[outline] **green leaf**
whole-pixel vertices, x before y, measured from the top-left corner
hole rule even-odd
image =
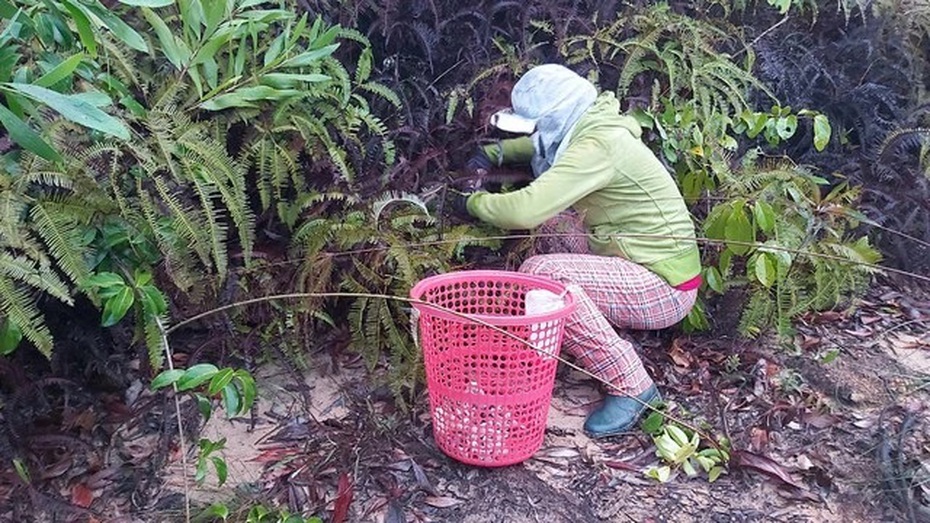
[[[265,85],[276,88],[288,88],[299,87],[299,83],[311,83],[324,82],[332,79],[331,77],[323,74],[301,74],[279,73],[270,73],[262,76],[260,82]]]
[[[829,350],[819,359],[822,364],[828,364],[833,362],[838,356],[840,352],[839,349],[834,348]]]
[[[340,44],[333,44],[317,49],[305,52],[289,59],[282,63],[281,66],[290,68],[299,67],[304,67],[312,64],[322,59],[331,55],[338,48]]]
[[[213,396],[217,394],[231,382],[234,376],[234,370],[229,368],[221,370],[212,378],[208,387],[207,395]]]
[[[705,269],[705,279],[709,288],[718,293],[723,294],[725,290],[721,273],[716,267],[709,267]]]
[[[641,424],[642,431],[648,434],[655,435],[661,431],[665,418],[663,413],[657,410],[651,412],[648,416],[644,418]]]
[[[161,388],[169,386],[177,382],[178,380],[184,373],[184,369],[172,369],[170,370],[166,370],[158,374],[151,382],[150,387],[153,390],[157,390]]]
[[[20,146],[36,155],[53,162],[61,161],[61,156],[30,127],[18,117],[4,106],[0,104],[0,123],[7,131],[11,139]]]
[[[651,467],[644,472],[646,476],[662,483],[666,482],[670,479],[671,473],[670,467],[666,466],[662,466],[658,467]]]
[[[175,4],[175,0],[119,0],[122,4],[139,7],[156,8],[169,6]]]
[[[771,205],[766,202],[760,200],[755,202],[752,210],[757,227],[765,233],[770,234],[774,231],[775,221],[775,213]]]
[[[34,84],[43,87],[50,87],[71,76],[73,72],[82,61],[84,57],[83,53],[78,53],[65,60],[48,72],[34,82]]]
[[[97,45],[93,28],[86,12],[75,3],[70,0],[62,0],[62,2],[72,17],[78,32],[80,41],[91,57],[96,59],[97,55]]]
[[[769,288],[775,283],[777,276],[776,263],[769,253],[760,253],[759,256],[755,257],[754,267],[755,277],[764,287]]]
[[[203,418],[205,422],[209,421],[211,417],[213,408],[212,407],[212,403],[210,399],[200,394],[195,395],[197,401],[198,409]]]
[[[708,472],[708,480],[711,484],[718,479],[723,472],[723,468],[719,466],[711,468]]]
[[[160,316],[166,313],[168,308],[167,300],[161,291],[156,287],[152,285],[145,285],[140,288],[143,298],[148,301],[153,313],[156,315]]]
[[[744,254],[750,250],[750,244],[754,242],[755,237],[753,228],[742,206],[736,207],[727,219],[724,234],[728,249],[732,251],[736,254]]]
[[[88,4],[87,8],[100,19],[102,23],[120,39],[130,47],[136,50],[144,53],[148,53],[149,49],[145,41],[140,34],[112,12],[99,3]]]
[[[219,371],[215,365],[208,363],[202,363],[189,368],[185,371],[183,376],[178,382],[178,390],[183,391],[190,390],[200,386],[210,380]]]
[[[115,286],[125,286],[125,281],[120,275],[110,272],[101,272],[95,274],[84,281],[84,287],[98,287],[103,288]]]
[[[267,67],[275,61],[282,53],[285,44],[286,32],[279,35],[272,41],[264,55],[263,62],[263,66]]]
[[[813,142],[815,149],[819,152],[824,150],[828,144],[830,140],[832,132],[831,126],[828,118],[822,114],[817,114],[813,119],[813,127],[814,135]]]
[[[109,115],[86,101],[80,99],[70,95],[64,95],[43,87],[28,84],[16,83],[6,83],[1,86],[8,90],[12,90],[21,93],[38,102],[46,104],[67,119],[84,126],[125,140],[129,140],[129,131],[121,121]]]
[[[226,411],[227,417],[233,417],[240,414],[241,400],[238,389],[233,384],[227,384],[222,390],[221,395],[224,403],[224,407]]]
[[[214,456],[211,460],[213,464],[217,475],[218,481],[218,486],[222,486],[226,482],[227,478],[227,466],[226,462],[222,458]]]
[[[179,41],[168,27],[164,20],[153,11],[144,7],[142,11],[144,16],[154,30],[162,47],[162,51],[171,64],[178,70],[182,70],[186,67],[187,63],[190,58],[190,52],[186,45]]]
[[[212,34],[226,16],[227,0],[201,0],[204,12],[205,24],[205,34]]]
[[[787,116],[778,118],[775,125],[776,131],[779,138],[786,140],[792,137],[796,131],[798,124],[798,120],[796,115],[789,115]]]
[[[208,110],[221,110],[233,107],[255,107],[253,102],[268,101],[278,101],[304,94],[301,91],[293,89],[276,89],[266,86],[254,86],[241,88],[229,93],[218,96],[201,104],[202,108]]]
[[[134,303],[135,298],[133,289],[125,285],[115,296],[109,298],[105,303],[101,323],[102,326],[107,327],[112,326],[119,322],[125,315]]]
[[[242,407],[243,413],[251,409],[257,395],[257,387],[254,379],[247,371],[239,370],[236,373],[236,378],[239,382],[241,387],[243,396]]]
[[[1,327],[0,328],[0,355],[5,356],[11,354],[18,346],[22,339],[23,334],[19,327],[7,318],[5,318]]]

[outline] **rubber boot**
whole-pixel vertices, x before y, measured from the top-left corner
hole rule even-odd
[[[584,424],[584,430],[586,434],[595,439],[617,435],[628,431],[634,427],[646,408],[645,404],[655,405],[661,402],[661,397],[654,383],[645,391],[636,397],[639,401],[630,397],[610,395],[606,396],[601,406],[589,415]]]

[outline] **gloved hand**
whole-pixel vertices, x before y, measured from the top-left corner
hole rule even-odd
[[[446,207],[449,212],[460,218],[470,220],[474,218],[467,209],[467,200],[475,191],[459,190],[451,187],[447,189]]]
[[[494,165],[492,161],[485,152],[483,148],[479,147],[473,156],[469,158],[465,165],[465,171],[470,175],[485,175]]]

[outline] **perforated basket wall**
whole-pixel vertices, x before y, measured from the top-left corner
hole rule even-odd
[[[414,304],[419,317],[419,343],[423,350],[434,435],[437,444],[448,455],[462,462],[484,466],[502,466],[527,460],[542,445],[554,382],[557,361],[566,319],[576,307],[569,293],[564,296],[565,306],[560,310],[532,316],[524,315],[526,292],[533,289],[545,289],[561,295],[566,288],[555,281],[519,273],[499,271],[463,271],[428,278],[418,283],[410,293],[413,298],[474,317],[519,338],[515,339],[486,325],[422,304]],[[534,350],[518,339],[527,340],[541,351]]]

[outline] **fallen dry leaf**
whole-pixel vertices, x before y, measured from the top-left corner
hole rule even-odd
[[[921,337],[907,334],[898,334],[890,338],[890,340],[895,349],[912,349],[926,347],[928,346],[928,342]]]
[[[425,498],[424,501],[426,504],[436,508],[447,508],[455,506],[464,502],[457,498],[445,496],[431,496]]]
[[[844,329],[843,332],[857,337],[864,338],[872,336],[874,334],[872,330],[864,328],[862,329],[853,330],[849,329]]]
[[[550,447],[540,452],[539,455],[551,458],[573,458],[581,455],[577,449],[568,447]]]
[[[352,483],[348,473],[343,473],[339,478],[336,497],[333,510],[332,523],[342,523],[346,520],[353,495],[352,487]]]
[[[687,352],[682,349],[680,343],[680,339],[676,338],[673,342],[669,351],[669,356],[677,366],[688,368],[693,362],[693,357]]]
[[[71,503],[82,508],[87,508],[92,504],[94,497],[92,491],[83,484],[79,483],[74,485],[71,490]]]
[[[837,416],[823,413],[811,412],[807,412],[803,414],[802,419],[805,423],[816,428],[821,429],[827,428],[836,424],[839,419]]]
[[[753,469],[780,480],[784,483],[803,491],[808,489],[790,474],[784,467],[772,459],[766,456],[745,451],[735,451],[732,456],[735,464],[739,467]]]

